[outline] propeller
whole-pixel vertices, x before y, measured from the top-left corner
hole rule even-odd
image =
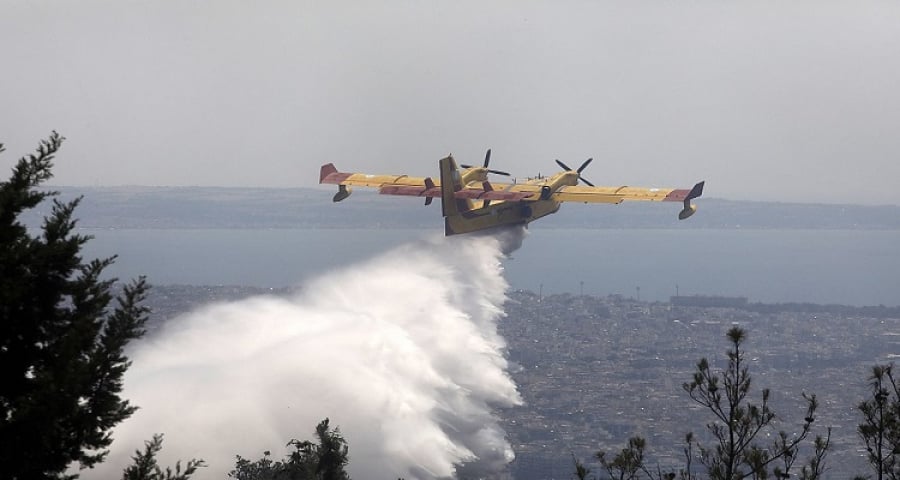
[[[489,169],[489,165],[491,154],[491,149],[488,149],[486,153],[485,158],[483,165],[483,168],[487,169],[488,173],[506,176],[511,176],[511,174],[507,172]],[[459,165],[463,168],[476,168],[470,165],[463,164]]]
[[[589,158],[576,170],[575,170],[578,175],[578,179],[582,182],[589,186],[593,186],[595,185],[581,176],[581,172],[591,163],[593,159]],[[556,162],[560,167],[567,171],[574,171],[561,161],[557,159]]]

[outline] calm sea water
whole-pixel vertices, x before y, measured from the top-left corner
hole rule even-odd
[[[551,293],[619,294],[649,300],[665,300],[672,295],[709,294],[747,296],[751,301],[835,303],[858,305],[900,305],[900,231],[846,230],[664,230],[575,230],[531,228],[522,248],[503,263],[511,287]],[[418,238],[424,238],[436,233],[422,230],[287,229],[267,230],[83,230],[95,237],[86,247],[86,258],[119,254],[119,259],[109,272],[122,279],[144,274],[155,284],[217,284],[275,287],[298,285],[324,271],[348,266]]]

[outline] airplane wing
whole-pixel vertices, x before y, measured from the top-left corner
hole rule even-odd
[[[332,163],[321,166],[320,175],[320,184],[335,184],[341,186],[361,186],[377,188],[380,194],[425,197],[441,197],[440,183],[428,177],[413,177],[406,175],[375,175],[339,172]],[[490,189],[489,184],[486,189],[484,185],[465,187],[455,193],[456,198],[478,200],[495,200],[518,201],[534,196],[532,192],[524,192],[498,191]]]
[[[552,199],[563,202],[604,203],[620,203],[624,201],[674,201],[680,202],[701,196],[704,182],[700,182],[692,189],[652,188],[634,187],[623,186],[617,187],[563,186],[552,194]]]
[[[512,186],[510,190],[520,192],[530,192],[535,194],[528,200],[535,200],[540,199],[543,193],[545,199],[550,199],[560,202],[571,202],[616,204],[626,201],[684,201],[699,197],[702,193],[704,182],[700,182],[691,189],[651,188],[622,186],[618,187],[598,186],[563,186],[552,192],[542,191],[543,186],[538,184],[524,184]]]
[[[329,163],[321,167],[320,174],[320,184],[329,184],[372,187],[379,188],[386,186],[395,186],[424,187],[426,183],[426,177],[411,177],[407,175],[373,175],[358,173],[351,173],[339,172],[333,164]],[[438,197],[440,193],[438,190]]]

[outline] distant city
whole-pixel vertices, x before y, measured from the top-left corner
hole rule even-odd
[[[572,479],[572,454],[589,463],[598,449],[617,453],[632,435],[645,436],[652,465],[679,465],[684,435],[690,430],[703,439],[709,416],[684,393],[681,384],[690,380],[697,361],[705,356],[716,369],[724,367],[725,331],[736,323],[749,332],[746,350],[754,387],[751,397],[759,400],[763,387],[772,390],[772,404],[778,416],[777,428],[792,432],[803,419],[802,392],[818,395],[821,405],[812,433],[825,435],[827,426],[833,429],[827,478],[847,478],[868,473],[862,444],[855,430],[860,418],[854,407],[866,397],[867,376],[873,365],[890,362],[900,354],[900,312],[895,308],[867,308],[800,304],[758,304],[741,298],[678,296],[667,302],[645,302],[622,296],[542,295],[529,291],[511,291],[499,329],[508,344],[509,369],[525,401],[524,406],[498,411],[518,458],[508,467],[513,479]],[[154,287],[148,302],[153,309],[150,331],[192,308],[209,302],[235,300],[261,294],[286,295],[292,290],[243,287],[162,285]]]

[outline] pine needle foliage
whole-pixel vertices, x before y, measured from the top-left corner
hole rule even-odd
[[[120,396],[124,374],[130,363],[123,350],[128,342],[143,335],[148,309],[142,306],[148,287],[143,277],[128,283],[112,307],[114,279],[103,277],[104,270],[114,262],[115,257],[84,261],[80,251],[90,237],[76,233],[75,210],[81,198],[64,203],[55,198],[38,232],[33,235],[19,220],[21,214],[56,196],[57,192],[37,188],[52,177],[53,159],[65,139],[54,131],[33,153],[20,159],[12,170],[10,179],[0,183],[0,446],[0,478],[18,479],[66,478],[64,471],[74,462],[87,469],[104,460],[111,442],[110,430],[137,409]]]

